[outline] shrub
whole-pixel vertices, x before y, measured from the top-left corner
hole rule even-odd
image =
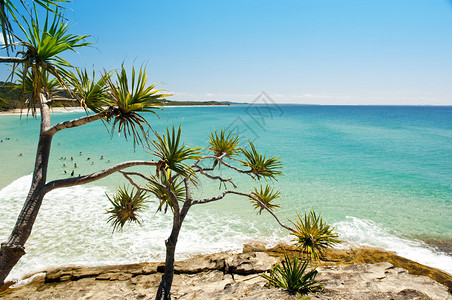
[[[306,273],[306,269],[308,265],[308,261],[303,261],[296,257],[291,259],[287,254],[284,254],[284,258],[282,262],[274,267],[269,273],[269,275],[265,274],[260,275],[267,280],[270,286],[280,287],[285,289],[292,293],[299,293],[303,294],[309,292],[321,289],[322,287],[315,279],[317,272],[316,267]]]
[[[296,237],[293,241],[295,241],[297,247],[301,248],[308,258],[314,259],[318,259],[323,256],[325,250],[340,242],[338,238],[338,234],[334,232],[334,227],[326,223],[324,223],[321,217],[316,215],[314,211],[311,211],[307,214],[305,214],[303,220],[298,214],[298,220],[296,223],[292,222],[295,226],[295,230],[290,233]]]

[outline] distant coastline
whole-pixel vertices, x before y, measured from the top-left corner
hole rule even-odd
[[[208,106],[217,107],[230,106],[230,104],[220,104],[222,103],[214,104],[202,104],[198,102],[194,102],[194,104],[171,104],[159,105],[162,107],[204,107]],[[85,110],[81,107],[75,106],[70,106],[68,107],[52,107],[51,110],[53,112],[59,112],[63,113],[68,112],[82,112]],[[19,108],[16,108],[12,109],[0,110],[0,115],[13,115],[22,114],[26,115],[27,113],[27,109],[25,108],[21,109]]]

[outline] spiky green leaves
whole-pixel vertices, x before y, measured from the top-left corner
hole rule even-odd
[[[238,147],[239,141],[239,137],[234,135],[231,131],[226,135],[225,131],[226,130],[222,129],[219,135],[216,130],[209,136],[210,140],[208,141],[209,145],[208,149],[214,152],[215,156],[220,156],[224,153],[226,157],[231,157],[231,156],[239,154],[240,151]]]
[[[261,184],[259,191],[258,189],[254,187],[254,191],[251,194],[250,199],[253,204],[254,209],[257,210],[257,214],[261,214],[262,210],[264,210],[266,205],[267,209],[273,210],[279,207],[281,205],[272,203],[272,201],[280,197],[280,195],[279,191],[274,191],[271,187],[267,185],[266,185],[264,189]]]
[[[287,290],[292,293],[300,293],[302,294],[323,288],[315,279],[317,272],[316,267],[309,271],[307,271],[308,261],[302,261],[296,257],[291,259],[287,254],[284,254],[284,258],[281,263],[277,265],[271,270],[269,275],[266,274],[260,275],[267,280],[270,286],[279,287]]]
[[[314,211],[310,211],[307,215],[306,212],[303,219],[298,214],[298,219],[296,223],[292,222],[295,227],[295,231],[290,233],[296,237],[292,240],[296,243],[296,246],[300,247],[309,258],[318,259],[323,256],[325,250],[340,242],[338,238],[338,234],[334,232],[334,227],[326,223],[324,223],[321,217],[316,215]]]
[[[156,139],[151,142],[155,149],[151,152],[159,158],[159,163],[156,171],[158,177],[161,171],[162,172],[168,173],[169,169],[184,177],[189,177],[192,181],[196,175],[195,171],[185,162],[188,160],[195,160],[199,158],[200,148],[196,147],[191,148],[181,143],[180,139],[181,135],[181,125],[176,132],[174,125],[171,132],[167,127],[166,135],[161,135],[156,132]]]
[[[155,89],[156,83],[146,86],[147,81],[146,68],[141,67],[137,75],[134,66],[132,69],[132,73],[131,77],[128,76],[124,66],[122,64],[120,72],[116,72],[117,82],[115,85],[110,79],[109,83],[110,87],[111,102],[109,104],[114,105],[119,107],[121,113],[125,114],[133,112],[151,112],[155,114],[155,109],[160,109],[158,106],[158,100],[165,97],[171,96],[171,94],[161,94],[162,89]]]
[[[21,64],[21,77],[26,78],[29,73],[33,84],[33,88],[29,98],[28,107],[34,115],[36,107],[41,100],[41,94],[45,92],[45,87],[47,73],[53,75],[58,81],[63,88],[70,92],[65,83],[64,77],[66,72],[63,68],[71,65],[59,55],[69,50],[75,51],[75,48],[91,45],[85,41],[86,35],[79,36],[74,34],[68,33],[68,25],[64,23],[62,18],[59,14],[53,15],[53,20],[49,19],[48,13],[43,25],[38,22],[38,14],[35,7],[35,15],[29,22],[24,16],[24,22],[25,26],[19,25],[26,38],[18,43],[27,50],[21,53],[27,60]],[[18,67],[15,64],[14,68]]]
[[[241,151],[244,155],[246,159],[243,163],[243,165],[248,167],[251,169],[251,173],[257,176],[258,180],[261,176],[266,178],[275,179],[276,181],[276,176],[283,173],[279,170],[283,167],[279,157],[271,157],[267,158],[266,155],[260,154],[257,151],[253,143],[250,140],[249,143],[251,149],[249,150],[243,148]]]
[[[122,230],[123,226],[128,222],[135,222],[140,223],[138,214],[145,208],[146,201],[148,197],[143,191],[139,190],[135,191],[133,188],[130,192],[125,188],[119,188],[115,194],[111,197],[106,195],[113,207],[109,208],[106,213],[110,215],[107,220],[107,222],[113,224],[113,231],[118,229]]]
[[[155,184],[151,182],[148,183],[148,188],[159,200],[159,206],[157,211],[162,211],[167,212],[168,207],[173,211],[173,201],[171,192],[177,201],[184,201],[186,193],[185,187],[182,181],[176,179],[169,182],[166,174],[160,174],[160,176],[151,176],[152,179],[157,182],[162,184],[165,188],[160,185]]]
[[[68,50],[75,51],[75,48],[89,45],[91,44],[84,41],[89,36],[85,35],[80,36],[74,34],[68,33],[69,28],[68,24],[63,22],[63,17],[58,14],[53,14],[53,20],[49,21],[49,15],[48,13],[42,27],[41,28],[38,19],[38,15],[35,8],[35,17],[29,22],[27,18],[23,17],[26,27],[19,25],[27,39],[18,43],[26,48],[27,48],[27,57],[35,63],[39,65],[52,64],[52,65],[63,64],[67,67],[71,65],[58,55]]]
[[[69,73],[70,82],[73,88],[75,96],[80,99],[82,107],[88,108],[92,110],[93,112],[98,113],[103,110],[103,106],[106,106],[108,102],[108,98],[107,81],[111,78],[111,73],[104,73],[98,81],[95,80],[95,71],[93,70],[91,79],[88,75],[88,71],[85,69],[81,70],[77,68],[75,73]]]
[[[11,46],[13,31],[8,15],[17,22],[17,17],[15,13],[19,11],[13,3],[18,1],[8,0],[3,0],[0,9],[0,22],[4,41],[7,51],[9,46]],[[37,4],[42,7],[46,10],[55,14],[59,14],[57,9],[59,5],[58,2],[68,2],[65,0],[33,0],[33,5]],[[28,10],[28,3],[24,1],[19,1],[25,9]]]
[[[164,97],[171,96],[170,94],[161,94],[161,90],[155,89],[156,84],[151,84],[150,86],[146,86],[147,77],[145,69],[141,67],[138,75],[133,66],[132,71],[132,76],[129,78],[123,64],[120,72],[116,72],[117,82],[116,84],[109,78],[107,80],[109,97],[105,101],[104,105],[112,106],[116,107],[113,116],[113,126],[112,133],[117,126],[118,133],[124,132],[125,137],[133,136],[134,146],[138,143],[148,142],[146,130],[150,126],[146,119],[136,112],[150,112],[156,114],[155,110],[159,109],[157,100]]]

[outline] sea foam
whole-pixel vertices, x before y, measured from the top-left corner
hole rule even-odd
[[[425,265],[440,269],[452,274],[452,256],[435,249],[420,241],[398,237],[376,223],[370,220],[366,220],[351,216],[347,216],[345,221],[338,222],[334,224],[342,239],[346,240],[347,242],[374,247],[379,247],[389,251],[395,252],[399,255]]]
[[[54,267],[69,265],[82,265],[87,266],[155,261],[163,261],[165,253],[164,240],[169,237],[172,219],[171,214],[164,214],[156,211],[158,205],[156,201],[149,203],[149,208],[143,212],[141,224],[127,224],[122,231],[112,233],[112,226],[107,221],[106,210],[110,205],[105,193],[113,193],[103,186],[86,185],[55,190],[46,195],[31,235],[26,245],[26,254],[12,271],[6,280],[19,280],[26,275]],[[263,235],[257,222],[246,223],[239,219],[219,214],[214,210],[210,210],[206,207],[194,208],[189,212],[182,228],[177,247],[176,259],[184,259],[196,254],[226,251],[239,252],[245,243],[261,239],[270,244],[275,244],[284,240],[281,229]],[[9,204],[8,209],[0,211],[0,239],[5,240],[11,231],[27,194],[31,179],[31,174],[16,180],[0,191],[0,202]]]

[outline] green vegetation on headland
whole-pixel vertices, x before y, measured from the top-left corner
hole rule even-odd
[[[164,99],[161,100],[156,103],[163,106],[184,106],[189,105],[196,106],[200,105],[207,106],[216,105],[227,106],[231,105],[230,103],[215,101],[175,101]]]
[[[0,111],[6,111],[16,109],[21,109],[24,102],[20,100],[21,94],[21,87],[18,85],[13,83],[5,82],[0,81]],[[231,102],[221,101],[175,101],[164,99],[162,99],[154,102],[156,105],[165,106],[213,106],[211,105],[220,106],[227,106],[231,105]],[[65,97],[65,93],[62,91],[59,97]],[[76,102],[73,106],[79,106]]]
[[[12,109],[21,108],[21,103],[19,99],[21,92],[19,87],[18,89],[18,85],[12,84],[10,83],[0,82],[0,111],[3,111]]]

